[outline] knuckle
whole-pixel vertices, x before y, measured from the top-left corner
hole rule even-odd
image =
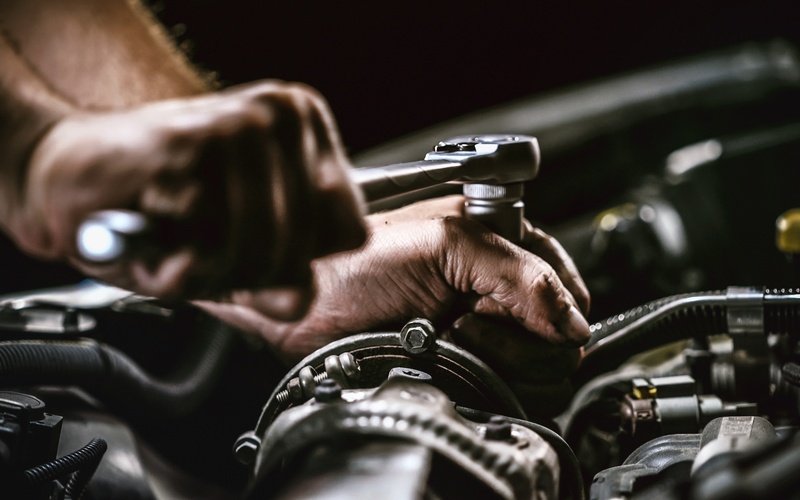
[[[474,224],[460,217],[450,216],[434,219],[431,222],[439,227],[440,233],[438,240],[439,246],[444,249],[450,248],[460,250],[472,246],[478,245],[474,233],[476,228],[472,227]]]
[[[451,243],[468,241],[473,244],[481,244],[489,231],[479,224],[459,216],[446,215],[446,216],[436,219],[443,229],[445,241]]]
[[[278,111],[306,115],[323,100],[320,94],[310,86],[301,83],[289,82],[281,82],[281,83],[273,85],[269,91],[261,93],[257,96],[261,101],[275,107]]]
[[[272,108],[264,105],[263,100],[259,99],[245,98],[247,99],[236,99],[229,105],[227,120],[231,122],[231,127],[223,127],[222,130],[227,131],[232,135],[242,132],[262,132],[270,130],[273,125],[274,117],[274,113]]]
[[[563,286],[556,272],[551,267],[547,266],[539,271],[532,284],[532,293],[544,300],[551,309],[554,317],[558,316],[567,312],[571,306],[571,302],[566,298]]]

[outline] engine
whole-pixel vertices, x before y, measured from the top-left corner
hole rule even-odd
[[[168,305],[95,283],[7,295],[0,299],[0,482],[11,498],[392,498],[607,499],[630,498],[794,498],[800,494],[800,273],[800,202],[800,64],[792,47],[776,42],[735,48],[493,110],[421,133],[362,156],[358,163],[374,165],[411,160],[440,138],[503,126],[515,119],[516,133],[537,136],[544,156],[542,172],[524,195],[527,216],[556,236],[573,256],[593,295],[592,337],[578,370],[563,384],[568,397],[555,412],[537,411],[549,401],[522,404],[503,377],[476,353],[462,348],[425,318],[410,318],[400,331],[359,333],[321,348],[293,367],[283,366],[260,341],[243,337],[193,307]],[[391,200],[395,204],[450,191],[447,184]]]

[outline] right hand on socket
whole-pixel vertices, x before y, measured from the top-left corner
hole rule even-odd
[[[261,82],[190,98],[162,101],[123,111],[73,114],[62,119],[41,139],[31,157],[20,203],[8,229],[24,251],[47,259],[66,259],[86,274],[139,293],[167,299],[214,297],[231,290],[279,287],[289,289],[294,300],[276,301],[282,309],[269,312],[279,317],[296,317],[305,310],[311,278],[309,262],[315,258],[362,245],[366,235],[359,198],[346,176],[347,163],[331,113],[319,94],[302,85],[273,82]],[[75,238],[79,225],[95,211],[120,208],[136,210],[169,231],[153,232],[154,242],[133,254],[108,264],[93,264],[79,259]]]
[[[579,346],[589,340],[589,326],[584,317],[590,306],[589,293],[570,257],[555,239],[526,223],[522,246],[512,244],[477,222],[463,218],[464,197],[454,196],[419,202],[397,210],[370,215],[366,219],[370,227],[368,242],[363,248],[314,261],[314,272],[317,294],[308,314],[298,321],[280,321],[259,313],[265,303],[275,298],[255,292],[236,293],[227,303],[207,301],[195,302],[207,311],[243,330],[262,335],[287,362],[295,362],[324,345],[357,332],[398,330],[409,318],[422,317],[432,320],[440,331],[454,327],[453,337],[477,355],[504,363],[508,375],[525,382],[541,380],[541,359],[554,363],[560,380],[575,367],[580,359]],[[506,331],[493,327],[487,334],[482,325],[462,318],[467,312],[497,318],[519,325],[520,330],[503,339]],[[547,345],[557,345],[555,357],[526,352],[530,349],[542,352]]]

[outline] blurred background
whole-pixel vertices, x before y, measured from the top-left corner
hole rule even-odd
[[[420,159],[438,141],[456,135],[479,133],[523,133],[539,137],[543,164],[538,178],[526,187],[526,216],[556,236],[573,255],[593,294],[593,321],[666,295],[727,287],[733,284],[781,286],[797,284],[797,263],[792,267],[775,247],[775,220],[784,211],[800,205],[800,88],[800,8],[795,1],[695,2],[640,2],[616,0],[602,2],[440,1],[377,2],[158,0],[151,5],[190,56],[225,86],[267,77],[306,82],[325,94],[340,124],[344,141],[357,165],[379,165]]]
[[[686,2],[614,0],[595,2],[409,0],[401,2],[352,0],[327,1],[319,0],[276,1],[260,0],[151,0],[151,5],[193,59],[204,68],[217,73],[221,82],[231,84],[266,78],[305,82],[319,89],[327,97],[339,121],[346,144],[353,154],[423,127],[507,101],[689,55],[752,41],[764,41],[779,37],[800,42],[800,7],[792,0]]]

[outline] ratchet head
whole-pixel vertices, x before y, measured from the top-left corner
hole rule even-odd
[[[528,136],[490,135],[455,137],[439,143],[432,152],[426,156],[426,160],[446,160],[460,162],[462,166],[456,180],[464,184],[465,205],[464,212],[466,218],[480,222],[496,233],[513,242],[518,243],[522,241],[524,236],[524,204],[522,200],[524,188],[523,183],[532,179],[538,174],[540,155],[537,139]]]
[[[425,161],[435,160],[456,162],[462,165],[453,181],[462,183],[505,184],[528,181],[534,179],[538,173],[540,160],[540,152],[538,142],[535,137],[519,135],[476,135],[453,137],[437,144],[431,152],[426,155]]]

